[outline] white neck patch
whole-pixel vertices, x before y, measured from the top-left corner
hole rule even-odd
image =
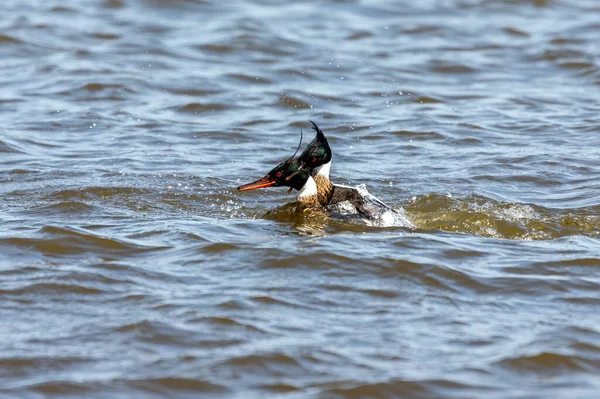
[[[329,179],[330,170],[332,161],[330,160],[329,162],[321,166],[314,170],[317,172],[317,174]]]
[[[316,183],[312,177],[309,177],[307,181],[303,187],[300,190],[298,194],[298,199],[300,199],[312,196],[317,195],[317,187]]]

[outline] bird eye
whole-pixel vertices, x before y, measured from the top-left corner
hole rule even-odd
[[[282,172],[277,172],[276,175],[277,178],[280,178],[282,176]]]
[[[315,156],[313,159],[312,157],[312,162],[313,164],[317,162],[317,158]]]

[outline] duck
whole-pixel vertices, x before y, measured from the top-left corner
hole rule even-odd
[[[395,226],[415,228],[402,212],[394,209],[369,193],[364,183],[355,187],[332,183],[330,179],[330,172],[332,160],[332,151],[325,135],[315,122],[309,120],[316,135],[299,157],[295,157],[300,145],[293,156],[280,163],[261,179],[238,187],[239,192],[274,186],[289,186],[288,194],[294,189],[298,191],[297,200],[300,210],[305,211],[309,209],[325,212],[337,218],[351,221],[372,226]]]
[[[332,183],[330,179],[330,173],[332,162],[332,152],[326,137],[323,132],[314,121],[309,120],[316,135],[299,157],[299,165],[297,173],[308,171],[315,181],[317,186],[318,198],[322,206],[332,212],[344,215],[359,215],[367,224],[384,225],[399,225],[407,227],[415,227],[402,212],[393,208],[369,193],[365,185],[350,186]],[[288,178],[293,179],[294,172]]]

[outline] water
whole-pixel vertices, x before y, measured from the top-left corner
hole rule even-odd
[[[600,388],[600,219],[600,65],[600,7],[595,0],[302,1],[108,0],[67,2],[7,0],[0,5],[0,394],[1,398],[171,398],[175,397],[302,398],[595,398]],[[332,179],[341,184],[366,184],[370,192],[394,207],[403,208],[417,229],[371,227],[336,221],[307,222],[288,212],[294,197],[281,188],[239,194],[234,187],[257,179],[295,150],[300,130],[309,131],[308,118],[316,121],[328,137],[334,153]]]

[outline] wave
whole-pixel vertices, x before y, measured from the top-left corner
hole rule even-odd
[[[600,235],[600,214],[595,207],[582,210],[557,210],[524,203],[507,203],[480,196],[457,198],[447,195],[432,194],[415,197],[405,207],[409,219],[419,228],[429,230],[439,230],[487,237],[524,240],[545,240],[574,235],[582,235],[594,237]]]
[[[25,249],[30,252],[34,251],[47,256],[60,256],[77,255],[87,253],[112,254],[136,254],[168,248],[165,246],[149,246],[138,243],[130,239],[108,237],[82,228],[50,226],[44,226],[38,230],[36,234],[30,234],[29,237],[5,237],[0,239],[0,246]]]

